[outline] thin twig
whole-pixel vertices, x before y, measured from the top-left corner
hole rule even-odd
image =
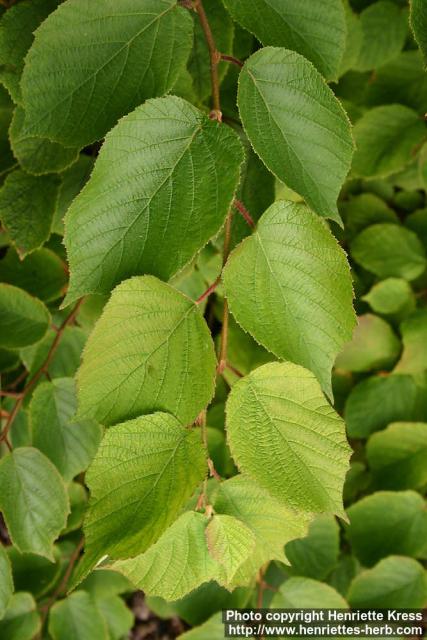
[[[68,566],[60,583],[49,599],[47,603],[40,608],[42,613],[41,618],[41,628],[39,638],[41,638],[44,626],[50,609],[59,597],[66,592],[67,585],[74,567],[79,557],[84,545],[84,538],[82,538],[71,555]]]
[[[16,402],[7,420],[4,428],[0,435],[0,442],[5,441],[8,437],[9,432],[18,413],[21,408],[25,398],[40,378],[41,376],[47,374],[49,366],[59,344],[65,329],[69,324],[73,323],[80,307],[84,299],[82,298],[75,306],[71,312],[63,322],[60,327],[54,339],[44,362],[24,388],[22,392],[16,396],[17,398]]]
[[[210,68],[212,91],[212,102],[213,108],[210,115],[211,119],[221,122],[222,120],[222,115],[220,103],[219,77],[218,74],[218,64],[221,59],[221,55],[217,49],[210,25],[203,6],[202,0],[194,0],[194,8],[198,15],[201,26],[204,33],[205,39],[208,47],[210,59]]]
[[[221,277],[219,275],[214,282],[209,286],[203,294],[197,298],[196,303],[197,304],[198,304],[202,303],[205,299],[209,297],[210,294],[214,292],[218,285],[220,281]]]
[[[238,377],[240,378],[245,376],[244,375],[244,374],[237,369],[228,362],[226,362],[226,368],[228,369]]]
[[[249,212],[241,201],[237,199],[236,198],[233,202],[233,206],[235,207],[245,220],[249,226],[253,228],[255,227],[255,223]]]
[[[225,54],[221,54],[221,60],[229,62],[241,68],[244,66],[243,62],[237,58],[233,56]]]

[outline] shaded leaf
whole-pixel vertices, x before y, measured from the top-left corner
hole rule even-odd
[[[390,375],[383,377],[371,377],[357,384],[351,392],[346,402],[344,416],[349,437],[354,438],[366,438],[373,432],[382,429],[392,422],[411,419],[414,412],[417,390],[413,377],[406,375]]]
[[[416,560],[400,556],[389,556],[378,563],[374,568],[363,571],[355,577],[350,586],[348,594],[348,600],[352,608],[419,608],[424,606],[427,596],[427,575],[423,567]]]
[[[348,609],[348,604],[337,591],[328,585],[309,578],[293,577],[286,581],[277,594],[274,595],[271,606],[277,608],[295,609],[303,607],[310,608],[327,608]]]
[[[338,356],[335,362],[335,366],[348,371],[361,372],[391,367],[395,362],[399,355],[401,347],[399,340],[388,323],[379,317],[371,314],[366,314],[358,317],[358,323],[353,333],[352,340],[344,346],[344,348]]]
[[[423,487],[427,482],[427,424],[411,422],[397,422],[389,425],[383,432],[373,434],[368,440],[366,452],[367,458],[377,486],[386,489],[415,489]]]
[[[31,296],[23,290],[11,285],[0,283],[0,346],[13,349],[31,345],[41,339],[45,335],[50,323],[50,314],[44,304],[39,300]]]
[[[427,64],[427,8],[423,0],[411,0],[410,5],[410,24],[417,42],[423,55],[425,63]]]
[[[70,595],[66,598],[54,604],[50,610],[48,630],[53,640],[93,640],[109,640],[107,625],[100,613],[95,603],[89,594],[83,591],[79,591]]]
[[[0,281],[13,285],[22,289],[46,302],[54,300],[61,296],[67,281],[66,266],[56,254],[48,249],[44,248],[35,251],[30,254],[22,261],[16,252],[13,248],[10,247],[5,257],[0,260]]]
[[[32,176],[20,170],[16,170],[8,175],[0,190],[0,220],[7,231],[20,256],[24,257],[29,253],[41,247],[50,236],[59,182],[57,177],[53,175],[43,176]]]
[[[414,151],[424,141],[426,134],[425,125],[416,112],[403,105],[394,104],[376,107],[366,112],[356,123],[354,129],[354,136],[356,144],[356,150],[353,157],[352,170],[355,176],[370,177],[384,177],[392,174],[404,168],[413,158]]]
[[[11,539],[16,547],[20,552],[34,553],[53,560],[53,542],[64,527],[69,510],[68,498],[61,478],[58,472],[51,462],[37,449],[28,447],[20,447],[3,457],[0,462],[0,483],[2,487],[2,492],[0,496],[0,508],[3,513]]]
[[[15,110],[9,131],[11,146],[14,155],[22,168],[29,173],[35,175],[40,175],[63,171],[67,167],[75,162],[78,158],[79,150],[75,148],[65,147],[56,142],[52,142],[46,138],[34,137],[25,133],[25,113],[22,107],[17,106]]]
[[[356,503],[350,506],[347,512],[350,522],[346,532],[352,546],[352,550],[364,566],[370,567],[386,556],[396,554],[411,556],[416,558],[423,557],[427,551],[427,512],[424,499],[417,492],[407,491],[405,492],[378,492],[365,497]]]
[[[9,558],[4,547],[0,545],[0,621],[4,616],[7,609],[14,590],[14,586]]]
[[[427,265],[425,251],[417,236],[412,232],[403,227],[393,224],[375,224],[365,229],[352,241],[350,249],[353,259],[364,268],[381,278],[386,278],[390,277],[403,278],[410,281],[415,279],[422,274]]]
[[[33,598],[29,593],[20,592],[13,595],[9,603],[9,605],[4,617],[0,622],[0,637],[10,640],[33,640],[36,633],[40,630],[41,624],[39,613],[37,612],[36,603]]]
[[[338,561],[339,549],[339,527],[334,517],[327,515],[319,515],[310,523],[308,532],[305,537],[291,541],[286,544],[285,551],[287,557],[291,565],[293,574],[322,580],[326,578],[334,568]]]
[[[407,23],[407,15],[395,3],[388,0],[380,0],[375,2],[362,11],[360,18],[362,29],[362,42],[356,68],[361,71],[375,69],[397,56],[403,47],[408,30]]]
[[[328,79],[336,78],[343,54],[345,45],[346,27],[345,16],[341,0],[328,0],[314,5],[310,0],[288,0],[285,4],[280,0],[224,0],[226,5],[234,19],[256,36],[264,46],[269,45],[286,48],[297,52],[312,62],[323,75]]]
[[[46,455],[57,468],[67,482],[71,481],[78,473],[85,471],[97,451],[102,435],[102,428],[94,420],[75,421],[74,417],[77,410],[77,403],[74,380],[70,378],[58,378],[51,382],[45,382],[38,386],[32,397],[30,407],[30,414],[33,436],[33,445]]]

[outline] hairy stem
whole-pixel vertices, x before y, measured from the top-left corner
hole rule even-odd
[[[233,205],[236,209],[242,216],[250,227],[253,228],[255,227],[255,223],[249,212],[241,201],[237,199],[233,200]]]
[[[244,67],[243,66],[243,62],[237,58],[233,56],[225,54],[221,54],[221,60],[229,62],[235,65],[240,68]]]

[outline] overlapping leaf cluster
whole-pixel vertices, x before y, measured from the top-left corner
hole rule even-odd
[[[421,607],[427,602],[425,489],[427,485],[427,150],[424,114],[427,101],[427,17],[422,0],[324,0],[188,0],[21,0],[5,3],[0,20],[0,370],[2,375],[0,447],[0,636],[12,640],[87,638],[121,640],[135,622],[121,595],[142,588],[152,609],[163,617],[177,615],[197,628],[185,634],[189,639],[223,637],[222,623],[216,612],[225,606],[330,607]]]

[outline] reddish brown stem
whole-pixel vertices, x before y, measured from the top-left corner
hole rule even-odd
[[[241,61],[237,58],[233,56],[225,54],[221,54],[221,60],[229,62],[241,68],[243,67],[243,62]]]
[[[218,276],[218,277],[214,282],[214,283],[210,285],[202,295],[198,298],[197,297],[196,303],[199,304],[209,297],[210,294],[214,292],[218,285],[220,281],[220,276]]]
[[[46,604],[41,607],[42,616],[41,627],[39,638],[42,638],[43,629],[50,609],[59,597],[65,594],[67,586],[69,580],[75,565],[79,557],[84,545],[84,538],[82,538],[73,552],[70,558],[67,568],[59,585]]]
[[[209,22],[206,15],[203,5],[202,0],[194,0],[194,8],[198,15],[201,26],[204,33],[205,39],[208,47],[210,59],[210,68],[212,91],[212,104],[213,108],[210,115],[210,118],[221,122],[222,116],[220,101],[219,79],[218,72],[218,64],[221,59],[221,54],[218,52]]]
[[[240,200],[235,199],[233,202],[234,207],[235,207],[245,220],[249,226],[253,228],[255,227],[255,223],[253,219],[248,211],[244,205]]]

